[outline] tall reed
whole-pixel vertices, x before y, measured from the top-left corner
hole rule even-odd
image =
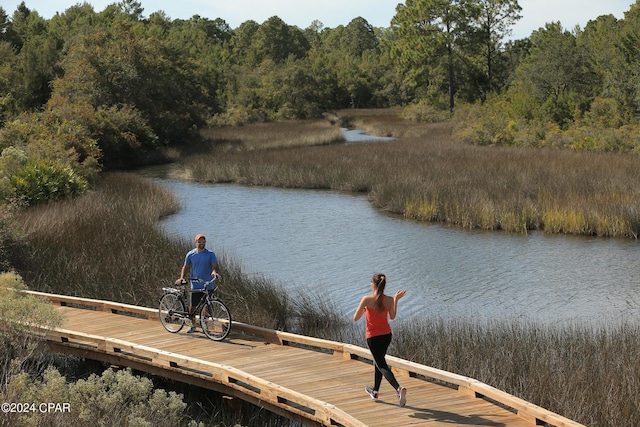
[[[580,325],[559,328],[515,321],[504,321],[486,324],[469,319],[448,319],[427,317],[395,325],[392,353],[406,359],[473,377],[587,425],[610,427],[640,425],[640,326],[634,323],[594,328]],[[160,288],[177,277],[185,252],[192,247],[191,241],[178,241],[168,238],[157,226],[157,219],[178,209],[174,196],[144,178],[127,174],[109,174],[95,191],[77,200],[30,209],[15,218],[22,232],[16,265],[28,286],[32,289],[118,301],[155,307]],[[343,318],[325,295],[292,295],[266,276],[247,276],[240,261],[220,248],[213,248],[220,251],[223,278],[223,298],[228,301],[235,319],[267,327],[274,327],[365,346],[363,332],[349,319]]]
[[[367,192],[372,203],[378,208],[414,219],[448,223],[464,227],[524,233],[538,228],[547,232],[637,238],[640,227],[640,170],[635,154],[579,152],[568,150],[469,146],[452,137],[450,123],[421,124],[403,122],[393,112],[349,111],[345,123],[373,134],[398,137],[393,143],[369,143],[311,147],[289,147],[285,149],[214,150],[211,156],[189,159],[190,169],[196,179],[271,186],[332,189]],[[483,324],[470,319],[428,318],[396,326],[392,353],[403,358],[470,376],[587,425],[600,426],[634,426],[640,424],[640,327],[637,323],[593,327],[582,325],[557,327],[511,321]],[[348,321],[339,328],[313,328],[306,329],[323,337],[365,345],[361,335]],[[266,124],[260,130],[277,139],[277,130]],[[304,301],[304,306],[314,306],[313,301]],[[242,141],[242,129],[235,136]]]
[[[393,142],[349,144],[307,147],[295,146],[282,149],[264,148],[257,141],[248,149],[227,150],[215,142],[209,155],[199,155],[189,159],[186,171],[180,166],[182,176],[209,182],[236,182],[241,184],[367,192],[371,201],[377,208],[417,220],[447,223],[470,229],[500,230],[522,233],[538,229],[551,233],[560,233],[637,238],[640,227],[640,172],[637,155],[631,154],[580,152],[560,149],[540,149],[467,145],[453,137],[451,123],[420,124],[404,122],[392,114],[376,114],[369,112],[369,116],[362,114],[352,119],[352,123],[366,125],[372,133],[393,135],[399,138]],[[269,123],[260,125],[259,132],[265,141],[277,140],[284,126],[296,126],[292,123],[271,127]],[[234,128],[236,141],[253,140],[257,130],[249,126]],[[218,142],[212,130],[209,136]]]
[[[377,207],[419,219],[449,222],[462,226],[523,232],[540,227],[547,231],[626,236],[637,235],[639,182],[635,156],[562,151],[466,146],[451,138],[448,124],[423,125],[398,123],[392,116],[385,116],[383,133],[403,136],[392,143],[381,143],[260,149],[278,138],[284,124],[270,130],[270,125],[232,129],[239,140],[245,131],[255,134],[250,150],[218,144],[213,157],[197,156],[186,162],[198,179],[235,181],[250,184],[366,191]],[[560,329],[515,321],[484,325],[468,319],[429,319],[396,326],[393,353],[407,359],[470,376],[588,425],[609,426],[639,425],[640,332],[637,325],[617,325],[595,329],[580,325]],[[16,218],[24,234],[14,262],[32,289],[154,306],[160,287],[177,276],[184,254],[192,244],[167,238],[156,226],[157,219],[179,209],[172,195],[143,179],[125,174],[107,175],[95,191],[77,200],[30,209]],[[266,277],[245,277],[240,262],[223,253],[224,298],[230,302],[235,318],[263,326],[289,329],[364,345],[358,330],[338,316],[330,303],[316,296],[290,296]]]
[[[630,427],[640,425],[640,323],[626,323],[594,327],[585,325],[553,326],[515,320],[485,323],[469,319],[427,317],[396,325],[393,352],[407,359],[474,378],[589,426],[609,426]]]
[[[95,190],[77,199],[28,209],[13,218],[13,233],[19,235],[18,244],[11,257],[14,265],[30,289],[61,294],[103,299],[156,308],[161,287],[171,284],[178,276],[186,253],[193,245],[190,238],[184,241],[167,237],[157,224],[158,219],[179,209],[175,196],[151,181],[133,174],[114,173],[103,176]],[[222,298],[228,303],[234,319],[268,328],[288,329],[290,325],[299,325],[296,309],[291,306],[287,293],[269,278],[246,275],[239,259],[226,253],[223,248],[213,248],[218,251],[223,279],[220,289]],[[220,400],[207,391],[201,390],[187,394],[193,418],[207,422],[203,425],[219,426],[229,422],[250,426],[278,426],[295,424],[257,408],[243,410],[243,415],[229,414],[220,409]],[[184,392],[178,385],[168,382],[162,386]],[[314,308],[308,307],[304,315],[311,316]]]
[[[107,175],[100,182],[97,189],[75,200],[50,204],[29,209],[15,219],[24,236],[19,256],[14,262],[30,288],[48,292],[90,297],[144,305],[157,300],[158,291],[168,278],[178,277],[181,257],[186,253],[184,244],[169,241],[156,227],[156,223],[161,216],[174,212],[179,208],[174,196],[169,192],[147,181],[130,174],[117,173]]]
[[[339,128],[333,125],[338,118],[324,120],[281,121],[265,123],[257,123],[249,126],[235,127],[219,127],[209,128],[201,130],[201,136],[216,143],[220,148],[227,150],[239,150],[272,149],[292,147],[325,145],[342,141],[342,134]]]
[[[13,257],[14,264],[30,288],[34,290],[115,301],[150,307],[156,307],[162,287],[172,284],[179,275],[186,252],[194,247],[191,239],[175,239],[167,237],[157,223],[161,217],[175,212],[179,207],[174,195],[151,181],[133,174],[115,173],[105,175],[95,190],[78,199],[27,209],[14,219],[22,237]],[[298,314],[284,288],[266,276],[247,275],[241,262],[222,248],[212,248],[219,256],[223,279],[219,288],[221,297],[227,302],[235,319],[260,326],[277,329],[288,329],[300,324],[298,318],[312,315],[313,309],[305,306],[303,314]]]

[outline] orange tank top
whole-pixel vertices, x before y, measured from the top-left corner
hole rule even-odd
[[[366,338],[390,334],[392,331],[388,321],[388,314],[389,310],[385,308],[381,311],[374,308],[369,308],[367,307],[365,312],[366,316]]]

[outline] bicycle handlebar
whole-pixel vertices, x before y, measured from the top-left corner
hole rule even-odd
[[[190,277],[191,278],[183,279],[178,281],[177,280],[175,284],[180,286],[184,286],[190,282],[191,281],[202,283],[203,283],[205,287],[211,284],[216,281],[217,277],[215,275],[210,281],[206,281],[202,279],[198,278],[194,278]]]

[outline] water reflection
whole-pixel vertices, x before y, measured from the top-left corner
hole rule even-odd
[[[576,322],[613,322],[640,317],[640,287],[637,283],[640,245],[634,241],[545,235],[541,233],[525,236],[494,232],[473,232],[435,225],[424,225],[382,215],[373,209],[365,197],[326,191],[288,190],[221,185],[197,184],[161,179],[159,183],[171,189],[181,200],[183,210],[163,221],[162,225],[170,235],[188,239],[196,232],[206,233],[210,246],[237,256],[249,270],[273,278],[290,289],[319,294],[332,299],[348,315],[354,310],[361,295],[369,290],[369,279],[374,272],[382,271],[389,276],[388,294],[405,287],[409,294],[401,303],[401,318],[433,314],[491,319],[513,317],[553,323]]]

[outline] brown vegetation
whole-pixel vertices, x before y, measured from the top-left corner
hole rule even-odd
[[[185,163],[188,171],[179,175],[210,182],[235,182],[241,184],[367,192],[372,203],[379,209],[417,220],[440,222],[471,229],[501,230],[522,233],[537,229],[557,233],[637,238],[640,227],[640,170],[636,154],[589,152],[547,148],[543,149],[468,145],[452,136],[452,124],[448,122],[425,124],[402,121],[398,115],[388,111],[348,111],[341,112],[342,118],[357,128],[363,128],[372,134],[396,136],[394,143],[362,143],[314,146],[297,146],[275,150],[274,144],[260,142],[277,140],[284,126],[298,126],[293,123],[250,125],[233,129],[236,150],[229,150],[229,129],[210,129],[206,134],[213,144],[212,154],[195,156]]]
[[[636,324],[611,326],[595,329],[585,326],[549,326],[511,321],[482,324],[471,319],[424,318],[396,325],[392,354],[410,360],[472,377],[582,423],[607,427],[634,426],[640,424],[640,363],[640,333]],[[107,176],[105,183],[94,192],[73,202],[52,204],[28,211],[18,218],[24,229],[21,273],[31,288],[41,290],[155,306],[161,286],[174,279],[189,242],[177,242],[167,238],[154,224],[160,216],[176,209],[173,200],[152,183],[134,175],[116,174]],[[263,326],[282,328],[316,336],[364,345],[362,332],[342,317],[327,299],[292,296],[265,277],[246,278],[239,262],[223,255],[224,297],[236,319]]]
[[[394,329],[395,352],[404,358],[474,378],[588,426],[631,427],[640,424],[640,324],[624,324],[595,327],[585,325],[553,326],[515,320],[484,323],[470,319],[447,319],[430,317],[401,324]]]

